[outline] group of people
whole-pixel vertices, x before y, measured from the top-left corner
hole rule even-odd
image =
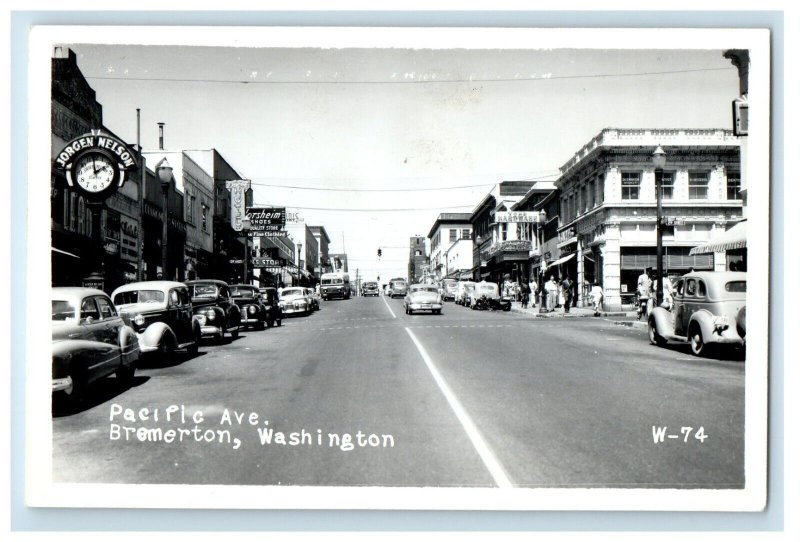
[[[559,281],[551,274],[549,278],[545,283],[542,291],[543,297],[542,302],[544,312],[554,312],[559,305],[563,306],[565,313],[569,313],[574,303],[574,284],[568,275]],[[503,286],[503,294],[514,298],[521,303],[521,308],[535,307],[540,290],[539,285],[535,279],[528,283],[518,284],[507,278]],[[596,281],[589,294],[593,304],[595,315],[599,315],[602,309],[603,289]],[[561,297],[564,303],[559,303]]]
[[[637,283],[637,318],[647,317],[656,305],[657,301],[657,276],[652,268],[646,268],[638,278]],[[671,281],[665,272],[662,277],[662,301],[661,306],[671,311],[674,303],[673,294],[673,286]]]

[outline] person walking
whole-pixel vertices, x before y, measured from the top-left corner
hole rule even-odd
[[[559,289],[555,277],[551,274],[550,279],[545,286],[547,312],[554,312],[558,299]]]
[[[535,308],[537,304],[538,284],[535,279],[532,279],[528,286],[529,289],[530,301],[532,308]]]
[[[569,313],[572,302],[573,296],[573,286],[572,282],[569,277],[569,275],[565,275],[564,279],[561,282],[561,288],[564,300],[564,313]]]
[[[637,284],[637,294],[638,298],[637,303],[637,320],[640,320],[642,316],[649,316],[649,306],[652,293],[652,280],[650,277],[649,269],[645,269],[642,274],[638,277]]]
[[[529,300],[530,290],[528,284],[523,282],[520,286],[520,293],[521,305],[523,309],[527,309]]]
[[[604,294],[602,288],[598,282],[595,282],[591,290],[590,295],[592,299],[594,311],[594,316],[599,316],[602,309],[602,302]]]

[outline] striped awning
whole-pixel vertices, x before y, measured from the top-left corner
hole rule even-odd
[[[715,252],[723,252],[747,247],[747,236],[746,221],[742,221],[737,223],[730,229],[705,244],[691,249],[689,254],[692,255]]]

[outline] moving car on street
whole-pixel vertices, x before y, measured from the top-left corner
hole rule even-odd
[[[463,306],[467,306],[470,301],[470,295],[474,289],[476,283],[471,281],[463,281],[458,283],[458,287],[455,300],[455,303]]]
[[[321,297],[316,292],[314,288],[304,288],[305,292],[309,299],[310,305],[312,312],[320,309],[321,303],[320,305]]]
[[[258,287],[245,284],[238,284],[234,285],[230,285],[230,292],[234,302],[239,308],[241,312],[241,323],[244,328],[253,328],[262,330],[266,327],[267,317],[267,311],[262,301]]]
[[[662,307],[657,307],[652,310],[648,320],[649,337],[652,344],[663,346],[670,340],[690,343],[693,354],[700,356],[706,354],[710,347],[717,345],[744,345],[745,337],[745,327],[744,316],[746,296],[746,272],[693,272],[680,277],[675,283],[674,304],[672,312]]]
[[[388,293],[391,298],[400,297],[404,297],[407,293],[408,289],[407,282],[403,279],[399,278],[395,278],[390,281],[389,285],[389,289]]]
[[[283,315],[279,302],[279,298],[277,289],[273,287],[266,287],[259,290],[261,295],[262,303],[264,304],[267,316],[267,326],[272,327],[277,324],[277,326],[281,326]]]
[[[369,296],[379,296],[379,290],[378,283],[373,281],[368,281],[363,284],[362,289],[362,296],[366,297]]]
[[[442,297],[443,301],[454,301],[458,290],[458,282],[454,279],[443,279],[442,284]]]
[[[299,315],[306,316],[311,313],[311,303],[303,287],[288,287],[279,291],[280,307],[284,316]]]
[[[410,287],[404,299],[404,306],[406,314],[412,314],[418,311],[429,311],[435,314],[441,314],[442,308],[442,300],[437,286],[426,284],[415,284]]]
[[[241,322],[241,311],[231,297],[228,284],[222,281],[209,279],[186,281],[188,286],[195,317],[201,325],[202,337],[213,337],[222,343],[228,333],[234,339],[238,337],[239,329]]]
[[[81,401],[89,385],[114,373],[127,387],[132,383],[140,353],[139,344],[136,332],[123,321],[109,297],[102,291],[88,288],[70,287],[53,287],[52,292],[52,391],[55,399],[65,399],[73,405]]]
[[[143,354],[156,353],[162,357],[169,357],[175,350],[184,349],[191,355],[197,352],[201,336],[201,326],[197,319],[193,317],[193,310],[187,286],[183,283],[170,281],[145,281],[126,284],[114,290],[111,296],[122,317],[137,333],[140,349]]]
[[[470,307],[474,310],[480,310],[484,309],[510,311],[511,309],[511,298],[501,296],[499,292],[499,288],[497,284],[490,282],[482,281],[474,285],[474,290],[470,296]]]

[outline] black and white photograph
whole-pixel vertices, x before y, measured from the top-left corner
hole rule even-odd
[[[638,29],[161,28],[35,27],[30,45],[29,241],[28,324],[39,326],[27,339],[27,500],[31,506],[552,510],[761,510],[766,502],[769,244],[769,32],[765,30]]]

